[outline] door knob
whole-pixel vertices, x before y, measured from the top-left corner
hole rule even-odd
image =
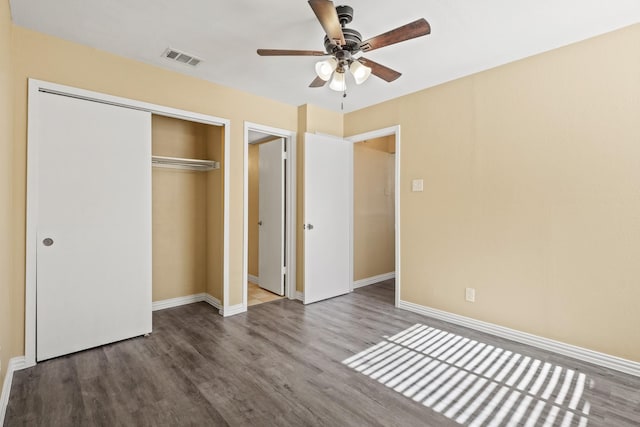
[[[306,227],[306,229],[311,230],[315,227],[311,224],[307,224]]]
[[[261,226],[262,225],[262,221],[260,221],[262,220],[258,221],[258,225]]]
[[[49,238],[45,238],[43,241],[43,245],[48,247],[49,246],[53,245],[54,242],[53,239]]]

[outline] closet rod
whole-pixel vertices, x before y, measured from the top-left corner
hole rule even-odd
[[[156,167],[191,170],[202,171],[206,171],[215,170],[220,168],[220,163],[216,161],[208,160],[193,159],[161,156],[152,156],[152,166]]]

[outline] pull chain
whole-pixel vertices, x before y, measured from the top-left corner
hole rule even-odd
[[[343,101],[341,101],[341,110],[344,110],[344,98],[348,97],[347,96],[346,75],[345,78],[345,82],[344,86],[343,95],[342,94]]]

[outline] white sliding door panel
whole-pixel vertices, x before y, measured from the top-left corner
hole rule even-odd
[[[304,303],[306,304],[344,294],[350,292],[351,277],[350,258],[351,254],[350,241],[351,230],[350,221],[352,213],[352,184],[353,144],[337,138],[316,135],[307,133],[305,137],[305,190],[304,194],[305,220],[305,265]]]
[[[36,332],[37,360],[42,360],[151,332],[151,114],[146,112],[52,94],[40,93],[37,160],[37,320]]]
[[[279,295],[284,295],[283,271],[284,263],[284,164],[283,156],[284,150],[284,139],[273,140],[259,145],[259,274],[260,282],[259,286]]]

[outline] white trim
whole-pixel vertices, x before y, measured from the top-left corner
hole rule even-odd
[[[153,302],[152,306],[152,310],[155,311],[199,302],[205,302],[217,309],[218,309],[222,315],[222,304],[220,300],[207,293],[200,293],[179,297]]]
[[[296,291],[295,294],[295,299],[304,302],[304,292]]]
[[[221,309],[220,312],[224,317],[227,317],[235,315],[246,312],[248,307],[244,304],[237,304],[232,306]]]
[[[394,279],[396,276],[395,272],[390,272],[388,273],[382,274],[358,280],[353,282],[353,287],[354,289],[370,285],[391,279]]]
[[[222,311],[223,307],[221,301],[218,299],[207,293],[205,293],[204,296],[203,301],[207,303],[217,309],[218,309],[220,314],[223,315]]]
[[[37,157],[39,116],[39,92],[44,91],[56,94],[112,104],[127,108],[132,108],[150,112],[154,114],[224,127],[224,203],[223,222],[224,226],[223,237],[223,285],[224,305],[228,307],[229,283],[229,222],[230,130],[230,120],[222,118],[114,96],[29,78],[28,94],[27,191],[25,290],[25,367],[36,365],[36,243],[38,187],[37,182],[38,161]]]
[[[285,213],[287,222],[286,227],[286,237],[287,235],[285,260],[286,266],[285,271],[286,277],[285,296],[293,300],[296,296],[296,231],[297,227],[296,208],[296,160],[297,152],[296,133],[289,130],[271,127],[245,121],[244,126],[243,166],[244,172],[243,197],[243,287],[242,311],[238,311],[232,307],[225,311],[225,316],[235,314],[246,311],[248,298],[247,293],[248,281],[254,278],[258,280],[253,283],[260,284],[258,276],[249,276],[248,271],[248,163],[249,131],[251,130],[265,133],[286,139],[287,159],[285,173],[286,186],[287,190],[285,197],[286,202]]]
[[[15,357],[10,359],[7,365],[6,373],[3,384],[2,390],[0,396],[0,426],[4,425],[4,420],[9,400],[13,376],[13,374],[15,371],[23,369],[27,367],[26,364],[25,357],[21,356],[19,357]]]
[[[168,299],[156,301],[152,303],[152,311],[156,311],[179,306],[204,301],[205,293],[199,293],[201,294],[196,294],[184,296]]]
[[[563,355],[635,376],[640,376],[640,363],[565,343],[527,333],[490,323],[428,307],[400,300],[399,308],[480,331]]]
[[[400,160],[401,144],[401,132],[400,125],[393,126],[356,135],[351,136],[345,139],[350,142],[355,143],[384,136],[395,135],[395,230],[395,306],[400,308],[401,280],[401,255],[401,227],[400,204],[401,190],[400,186],[401,182],[401,164]],[[355,247],[354,246],[353,225],[352,223],[351,244],[351,248]],[[351,258],[353,266],[353,250],[352,250]],[[353,213],[350,220],[353,222]]]
[[[248,274],[248,281],[259,285],[260,283],[260,279],[259,277],[254,275]]]

